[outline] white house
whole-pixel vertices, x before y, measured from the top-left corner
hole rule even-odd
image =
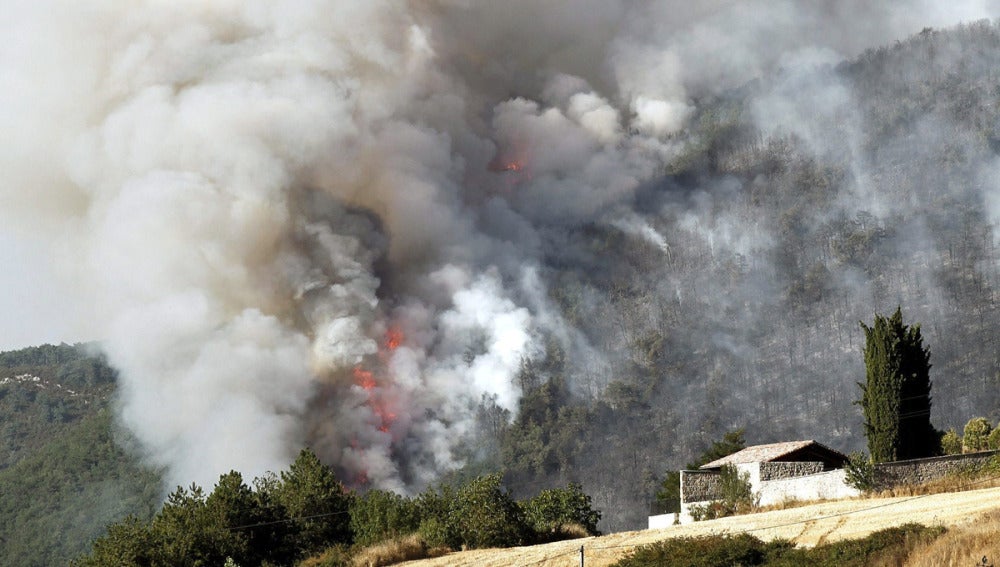
[[[742,473],[748,473],[752,490],[759,498],[759,504],[764,506],[788,500],[811,500],[844,498],[858,495],[859,491],[846,484],[844,466],[849,457],[812,440],[805,440],[752,446],[702,466],[696,471],[680,471],[681,510],[678,518],[681,523],[692,522],[690,511],[692,505],[704,505],[718,498],[719,475],[723,465],[732,465]],[[649,529],[665,527],[674,523],[674,513],[649,517]]]

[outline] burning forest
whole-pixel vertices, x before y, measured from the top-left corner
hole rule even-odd
[[[923,327],[934,357],[935,421],[940,427],[998,411],[997,243],[1000,33],[987,3],[762,2],[589,1],[505,2],[311,0],[292,2],[37,2],[12,6],[2,28],[3,214],[16,229],[51,248],[85,324],[120,374],[118,419],[134,433],[150,463],[166,470],[168,486],[206,483],[234,468],[250,477],[282,468],[306,445],[354,487],[413,493],[464,470],[503,470],[514,492],[578,480],[604,509],[607,529],[636,526],[658,478],[729,428],[748,426],[753,442],[820,437],[847,451],[860,446],[855,384],[862,373],[858,321],[900,306]]]

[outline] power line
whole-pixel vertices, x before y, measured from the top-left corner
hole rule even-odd
[[[228,527],[227,529],[231,531],[278,524],[318,518],[349,514],[348,510],[319,514],[287,518],[259,523]]]

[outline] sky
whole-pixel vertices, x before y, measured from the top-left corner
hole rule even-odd
[[[0,324],[0,350],[5,351],[48,343],[52,344],[81,342],[94,339],[78,326],[77,305],[71,298],[68,282],[64,278],[57,275],[49,258],[50,251],[45,245],[20,235],[6,227],[0,227],[0,287],[0,311],[3,315]]]

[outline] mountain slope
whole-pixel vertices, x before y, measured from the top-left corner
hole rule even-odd
[[[141,465],[136,455],[122,447],[128,444],[128,436],[115,428],[111,407],[115,374],[99,356],[89,354],[90,349],[82,346],[45,346],[0,354],[0,415],[3,431],[3,451],[0,465],[0,565],[37,566],[62,565],[89,547],[91,540],[102,533],[106,525],[131,513],[148,518],[158,506],[163,495],[159,475]]]

